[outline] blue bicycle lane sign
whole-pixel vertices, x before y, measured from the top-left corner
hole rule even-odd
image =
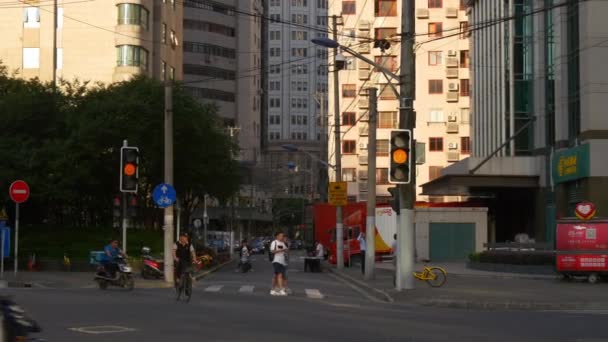
[[[157,206],[161,208],[165,208],[171,206],[175,203],[176,199],[176,191],[174,187],[169,184],[164,183],[157,185],[154,189],[153,194],[153,198],[154,202]]]

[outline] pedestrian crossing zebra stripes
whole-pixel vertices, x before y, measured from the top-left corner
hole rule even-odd
[[[257,287],[253,285],[229,286],[223,285],[210,285],[203,288],[203,292],[208,293],[225,293],[252,294],[258,293],[261,294],[268,294],[268,288],[261,286],[262,287]],[[324,299],[325,295],[321,293],[320,289],[302,289],[298,290],[292,290],[292,295],[301,297],[304,296],[311,299]]]

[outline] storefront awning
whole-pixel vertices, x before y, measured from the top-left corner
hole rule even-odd
[[[539,176],[521,176],[499,175],[485,175],[449,174],[440,177],[432,181],[422,185],[422,194],[432,196],[473,196],[490,192],[494,189],[507,188],[535,188],[539,187]]]

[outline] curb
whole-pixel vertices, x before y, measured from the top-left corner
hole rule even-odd
[[[217,271],[236,260],[235,258],[234,260],[230,260],[216,266],[208,270],[203,271],[199,272],[194,275],[194,279],[197,281]]]
[[[348,275],[343,272],[338,271],[330,267],[326,269],[338,278],[345,282],[354,289],[358,292],[363,294],[370,299],[374,301],[391,303],[395,301],[388,293],[382,290],[373,287],[369,285],[364,282],[354,278]]]
[[[536,280],[556,280],[560,277],[556,274],[555,275],[527,274],[508,273],[504,274],[472,274],[452,273],[448,272],[448,276],[452,277],[461,278],[476,278],[499,279],[513,279]]]
[[[504,302],[486,301],[463,300],[453,299],[429,299],[427,300],[416,300],[414,303],[419,306],[458,309],[496,311],[500,310],[521,311],[556,311],[579,310],[596,310],[601,308],[601,304],[595,303],[574,302],[566,303],[536,302],[512,302],[508,301]]]

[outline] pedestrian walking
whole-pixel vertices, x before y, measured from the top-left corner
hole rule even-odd
[[[361,270],[363,274],[365,274],[365,270],[366,250],[366,246],[365,233],[361,232],[358,237],[357,239],[359,243],[360,247],[361,263]]]
[[[242,243],[241,255],[240,266],[240,272],[245,273],[249,271],[253,271],[250,259],[251,251],[249,246],[247,240],[243,240]]]
[[[274,296],[287,296],[287,290],[286,292],[284,281],[286,274],[287,261],[286,256],[288,250],[287,246],[284,241],[284,234],[281,232],[277,232],[275,236],[275,240],[271,243],[270,247],[270,251],[274,257],[272,262],[274,273],[272,280],[272,287],[270,294]]]

